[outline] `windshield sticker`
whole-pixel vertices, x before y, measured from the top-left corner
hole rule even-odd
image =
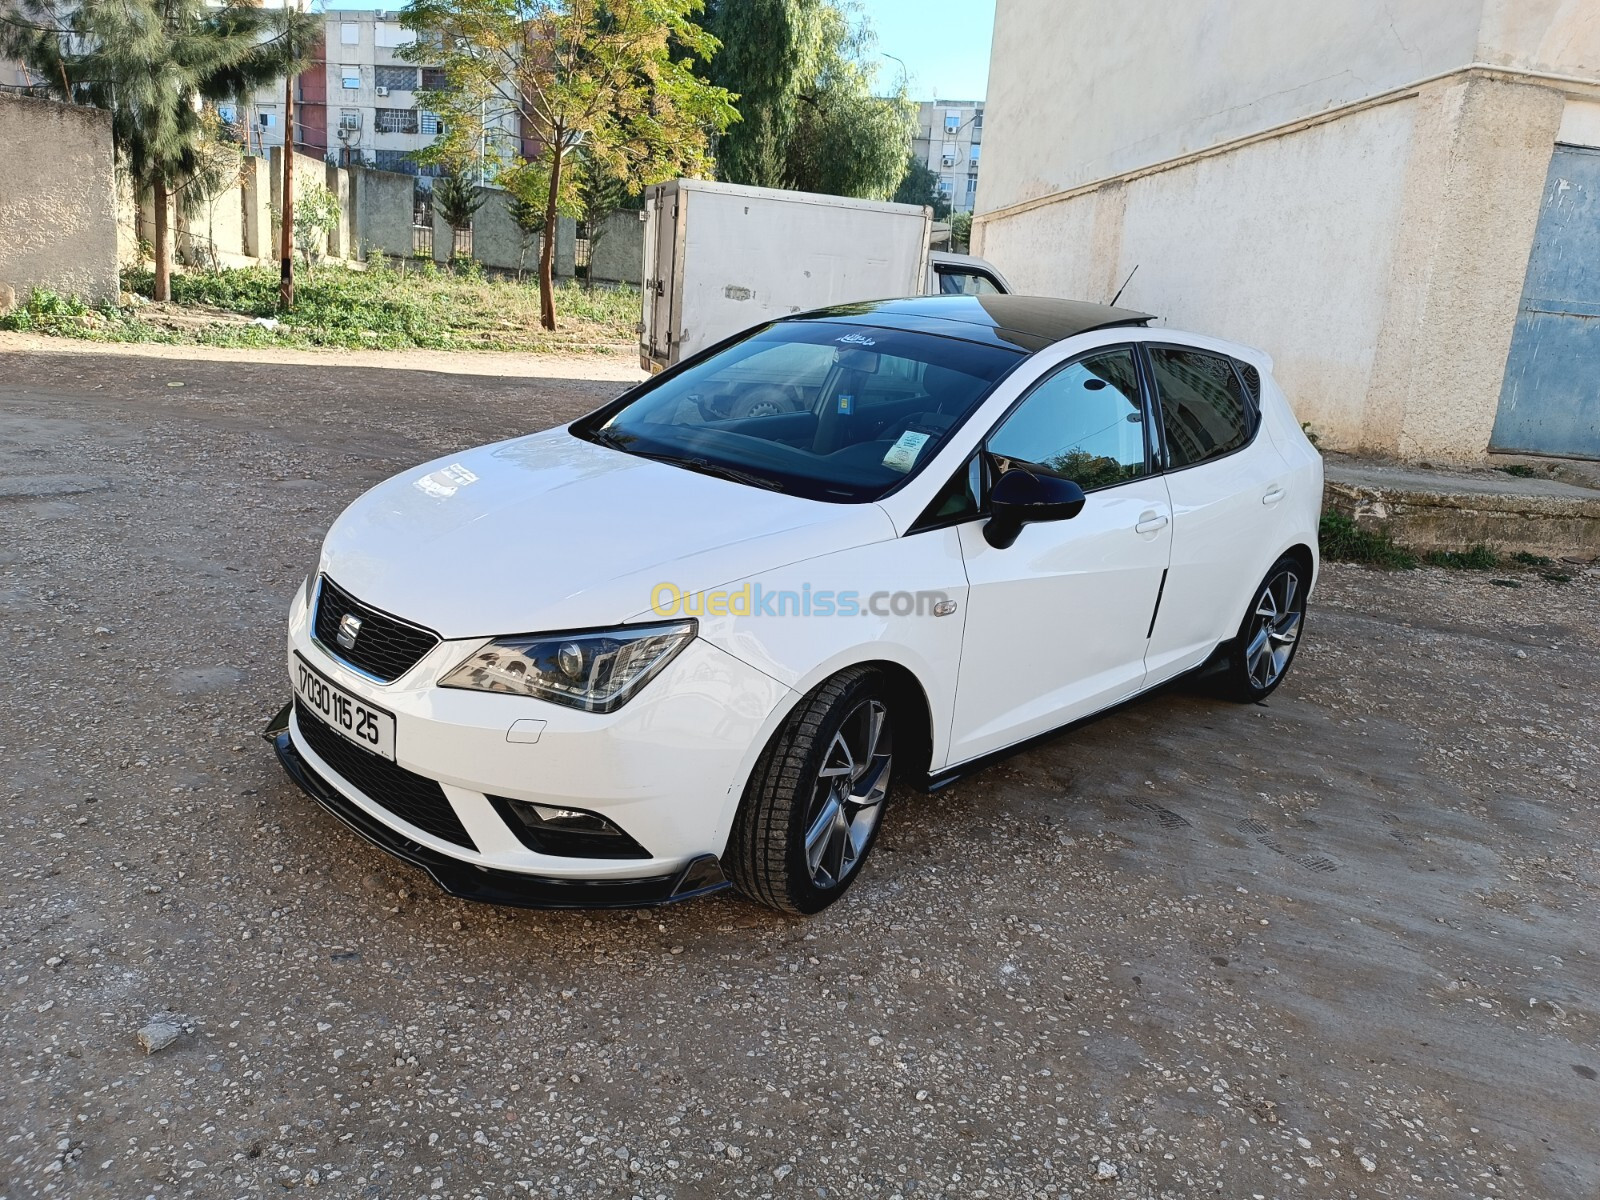
[[[415,481],[415,486],[426,494],[439,498],[447,498],[454,495],[459,489],[476,482],[479,478],[463,465],[456,463]]]
[[[835,339],[837,343],[869,347],[876,346],[876,339],[859,333],[851,333]]]
[[[854,398],[853,395],[839,395],[837,399],[837,409],[839,414],[844,415],[851,415],[853,411]]]
[[[883,460],[883,466],[902,473],[908,473],[914,465],[920,451],[930,438],[931,434],[915,431],[906,431],[886,454]]]

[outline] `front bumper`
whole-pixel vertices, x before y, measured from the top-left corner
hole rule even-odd
[[[697,857],[675,872],[632,879],[561,879],[483,867],[441,853],[412,839],[364,811],[316,773],[294,744],[288,729],[290,709],[287,705],[266,731],[286,772],[307,794],[365,838],[400,859],[422,868],[448,893],[469,900],[524,908],[589,908],[653,906],[706,895],[729,886],[718,859],[711,854]]]

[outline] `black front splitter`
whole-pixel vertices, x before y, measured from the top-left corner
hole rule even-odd
[[[265,732],[285,770],[301,789],[363,837],[398,858],[425,870],[446,893],[473,901],[524,908],[557,909],[633,908],[656,906],[706,895],[730,886],[716,856],[701,855],[673,874],[626,880],[568,880],[481,867],[446,856],[403,835],[371,816],[318,775],[293,744],[283,714]]]

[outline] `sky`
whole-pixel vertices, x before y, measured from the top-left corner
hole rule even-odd
[[[995,0],[859,0],[878,37],[880,51],[904,61],[910,95],[915,99],[985,99]],[[405,0],[325,0],[320,8],[400,9]],[[899,79],[900,64],[886,56],[880,81],[887,84]]]
[[[985,99],[996,0],[862,0],[862,7],[877,32],[880,52],[903,59],[907,69],[910,95],[915,99]],[[897,79],[900,65],[887,58],[882,82]]]

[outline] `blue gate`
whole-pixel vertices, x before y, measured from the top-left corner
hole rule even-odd
[[[1491,438],[1491,450],[1600,459],[1600,150],[1558,145],[1553,157]]]

